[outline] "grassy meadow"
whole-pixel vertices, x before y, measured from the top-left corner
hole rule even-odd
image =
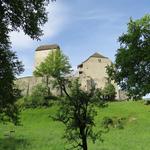
[[[57,106],[53,106],[50,108],[44,109],[44,108],[24,110],[21,115],[21,121],[22,125],[17,127],[11,124],[0,124],[0,150],[64,150],[66,145],[65,141],[62,137],[64,133],[64,127],[62,123],[58,122],[54,122],[49,116],[55,114]],[[102,135],[104,142],[97,141],[94,145],[90,140],[89,143],[89,150],[150,150],[150,141],[149,143],[150,135],[150,106],[146,106],[141,102],[113,102],[109,103],[108,107],[104,108],[97,108],[98,114],[95,119],[96,119],[96,130],[101,127],[101,122],[103,118],[107,116],[110,117],[120,117],[127,118],[124,125],[124,129],[113,128],[112,127],[108,133]]]

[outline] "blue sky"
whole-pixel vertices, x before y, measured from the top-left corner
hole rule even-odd
[[[32,71],[34,66],[34,52],[36,48],[40,45],[47,44],[52,44],[54,43],[59,44],[64,53],[69,57],[72,67],[74,68],[88,57],[94,53],[94,52],[98,52],[108,57],[114,62],[116,51],[120,44],[117,41],[118,37],[124,32],[126,32],[128,22],[130,17],[137,19],[150,12],[150,0],[57,0],[57,2],[51,3],[47,9],[49,13],[48,17],[49,21],[42,27],[45,36],[41,37],[41,41],[34,41],[27,36],[22,32],[13,32],[10,34],[12,43],[12,49],[17,52],[18,57],[22,61],[25,66],[25,72],[20,76],[27,76],[32,75]]]

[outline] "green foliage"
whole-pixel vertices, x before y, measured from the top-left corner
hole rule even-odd
[[[36,86],[35,86],[32,91],[31,95],[29,97],[29,106],[32,106],[34,108],[40,106],[48,106],[48,99],[46,99],[47,93],[47,87],[43,86],[45,85],[40,84]]]
[[[17,123],[18,110],[14,104],[19,94],[19,91],[14,85],[15,76],[20,74],[23,71],[21,63],[19,62],[17,57],[14,53],[10,51],[11,46],[10,37],[9,39],[10,33],[10,32],[14,31],[18,31],[21,29],[23,30],[25,34],[29,35],[32,39],[39,39],[39,38],[42,34],[41,26],[47,21],[47,16],[46,7],[49,2],[49,0],[36,0],[32,1],[26,0],[1,0],[0,3],[0,120],[3,120],[4,116],[9,118],[9,120],[15,122],[13,123]]]
[[[127,33],[125,33],[121,36],[119,37],[120,47],[117,52],[115,62],[115,64],[108,67],[108,73],[111,78],[114,79],[117,84],[124,90],[128,93],[129,97],[135,99],[139,99],[143,96],[144,96],[148,93],[150,93],[150,41],[150,15],[146,15],[140,19],[134,21],[134,20],[130,19],[130,21],[128,24],[128,28]]]
[[[16,103],[19,108],[22,109],[27,108],[31,108],[44,107],[42,106],[47,107],[51,105],[53,100],[56,99],[54,96],[47,95],[47,89],[48,91],[47,87],[42,84],[39,84],[35,86],[32,91],[30,95],[28,96],[23,97],[19,99]]]
[[[110,128],[108,127],[113,125],[113,119],[109,117],[104,117],[101,123],[104,128]]]
[[[38,66],[34,72],[35,76],[47,76],[55,78],[63,78],[68,74],[69,74],[71,70],[70,69],[71,67],[69,63],[68,58],[64,55],[60,49],[58,49],[56,50],[51,52],[47,57],[44,62],[43,62]]]
[[[21,28],[24,32],[24,33],[28,35],[33,39],[37,39],[42,35],[42,31],[40,27],[47,21],[47,17],[46,6],[48,5],[49,1],[50,0],[38,0],[30,1],[24,0],[26,1],[18,0],[12,0],[10,1],[1,1],[0,4],[0,43],[3,44],[8,44],[8,40],[9,36],[8,33],[12,31],[17,31]]]
[[[64,96],[60,101],[60,108],[58,112],[56,119],[54,116],[54,119],[60,121],[64,123],[66,127],[66,132],[65,137],[68,141],[72,143],[73,148],[80,148],[84,150],[87,150],[88,145],[87,144],[87,139],[90,138],[95,142],[96,139],[101,137],[98,137],[102,134],[100,132],[96,133],[93,132],[94,122],[94,117],[96,114],[96,112],[94,108],[94,104],[99,102],[99,104],[103,105],[101,97],[101,95],[100,91],[96,90],[93,88],[88,92],[86,92],[80,89],[80,86],[78,80],[73,81],[75,82],[68,81],[70,80],[66,77],[71,73],[71,67],[69,63],[68,58],[63,54],[61,50],[58,49],[49,54],[45,61],[40,64],[36,69],[34,73],[37,76],[46,76],[47,78],[52,77],[55,81],[53,85],[58,86],[65,95]]]
[[[123,129],[127,119],[123,117],[104,117],[102,121],[102,123],[101,123],[104,128],[110,129],[110,127],[121,129]]]
[[[59,87],[61,91],[62,94],[62,87],[63,83],[61,82],[65,82],[67,80],[66,77],[67,75],[71,73],[71,67],[69,63],[68,57],[64,55],[60,49],[56,49],[58,50],[52,51],[53,52],[48,55],[48,56],[45,60],[45,61],[40,64],[36,69],[34,72],[34,75],[37,76],[45,77],[46,76],[48,78],[52,77],[55,81],[53,82],[53,86],[56,87],[60,86]]]
[[[106,85],[102,91],[102,93],[104,100],[111,101],[115,100],[116,91],[114,85],[110,83],[106,84]]]
[[[100,103],[100,101],[103,101],[100,96],[98,91],[93,88],[89,91],[88,92],[84,91],[80,88],[80,85],[78,80],[74,80],[69,89],[70,90],[68,95],[65,96],[60,102],[60,109],[56,112],[58,112],[56,118],[54,117],[55,120],[63,122],[65,124],[66,128],[65,136],[64,137],[71,143],[72,147],[71,149],[80,149],[87,150],[88,145],[87,144],[87,139],[90,138],[91,138],[93,142],[95,142],[97,138],[101,140],[101,132],[99,131],[95,133],[93,130],[93,128],[95,125],[94,117],[97,115],[96,111],[94,107],[96,102]],[[101,103],[102,106],[105,103]]]
[[[18,139],[11,137],[9,137],[5,139],[1,139],[0,144],[0,150],[16,150],[25,149],[23,150],[28,149],[29,143],[30,142],[25,139]]]
[[[48,115],[54,115],[57,111],[60,105],[56,104],[49,108],[45,109],[46,108],[29,109],[23,110],[20,116],[23,126],[15,126],[11,124],[0,124],[0,150],[13,150],[13,148],[16,150],[65,150],[65,147],[69,144],[61,137],[64,133],[64,125],[59,122],[51,120]],[[150,138],[149,129],[150,131],[150,117],[149,119],[150,111],[150,107],[145,105],[140,101],[123,101],[121,102],[111,102],[108,107],[103,108],[105,109],[100,109],[96,107],[95,108],[97,111],[97,115],[95,118],[95,126],[94,131],[98,131],[102,121],[105,116],[112,118],[116,117],[117,118],[126,118],[123,131],[117,128],[115,128],[110,126],[110,130],[107,134],[103,134],[104,142],[96,141],[95,145],[89,139],[88,144],[88,149],[91,150],[142,150],[149,150],[150,144],[149,140]],[[8,138],[4,137],[4,134],[8,133],[12,130],[15,130],[15,132],[12,136],[12,140]]]
[[[25,102],[26,104],[27,98],[28,97],[23,97],[19,98],[16,102],[16,104],[19,110],[24,110],[26,107]]]
[[[20,95],[20,91],[15,87],[14,80],[16,79],[16,75],[18,75],[23,71],[23,67],[21,63],[22,62],[19,62],[16,55],[12,52],[8,50],[6,50],[0,49],[0,121],[4,121],[5,119],[3,118],[8,118],[6,119],[15,123],[15,124],[17,123],[19,118],[18,117],[18,113],[19,113],[17,108],[15,104],[16,100],[18,99]]]
[[[150,100],[145,100],[144,103],[144,105],[150,105]]]

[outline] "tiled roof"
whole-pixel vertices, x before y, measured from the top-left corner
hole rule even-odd
[[[39,51],[53,49],[59,49],[60,48],[59,45],[55,44],[51,44],[53,45],[42,45],[37,48],[36,51]]]
[[[94,52],[94,54],[89,57],[91,57],[104,58],[108,58],[96,52],[95,54]]]

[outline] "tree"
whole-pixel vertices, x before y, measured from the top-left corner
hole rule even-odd
[[[115,100],[116,91],[114,85],[110,83],[109,84],[108,82],[102,91],[103,99],[109,101],[107,100],[112,100],[110,101]]]
[[[68,75],[71,73],[71,67],[68,60],[68,57],[65,56],[60,49],[58,49],[56,50],[51,52],[47,57],[44,62],[43,62],[38,66],[34,72],[35,77],[36,76],[45,77],[47,78],[47,87],[49,83],[48,79],[51,78],[52,81],[52,77],[55,81],[53,84],[55,88],[58,84],[60,91],[61,89],[61,96],[62,94],[63,88],[62,90],[65,81],[67,80],[66,77]]]
[[[0,0],[0,43],[0,47],[3,47],[3,45],[8,45],[10,41],[9,40],[9,32],[14,31],[19,31],[19,29],[22,29],[23,30],[25,34],[29,35],[32,39],[39,39],[39,35],[40,37],[42,35],[42,31],[40,27],[47,21],[47,17],[46,6],[48,5],[49,1],[50,0],[23,0],[25,1],[19,0],[10,0],[12,1],[4,0]]]
[[[42,76],[42,77],[46,76],[50,78],[51,77],[55,80],[56,80],[55,84],[60,86],[59,87],[62,91],[64,93],[62,97],[61,97],[59,101],[60,106],[59,104],[60,109],[57,111],[57,115],[52,119],[63,122],[66,126],[66,131],[65,138],[72,143],[73,143],[73,148],[80,148],[84,150],[88,149],[87,141],[88,137],[92,138],[93,142],[94,141],[100,136],[100,132],[96,133],[93,132],[94,122],[94,118],[96,114],[96,112],[94,108],[94,105],[97,101],[102,107],[103,103],[102,98],[100,91],[96,90],[95,88],[91,88],[89,92],[83,91],[80,87],[79,81],[77,80],[73,81],[67,76],[71,71],[71,67],[69,63],[68,58],[63,54],[61,50],[57,49],[59,50],[53,51],[48,55],[48,56],[36,69],[34,73],[37,76]]]
[[[48,106],[48,100],[46,99],[47,93],[47,87],[42,84],[37,84],[32,90],[31,95],[27,97],[29,102],[29,107],[36,108],[37,107],[44,106]]]
[[[42,34],[41,26],[47,21],[47,17],[46,6],[48,5],[49,1],[50,0],[0,0],[0,110],[1,119],[3,119],[5,114],[6,115],[11,119],[9,120],[16,120],[13,118],[17,118],[17,109],[14,103],[17,96],[18,91],[14,86],[15,75],[18,75],[23,71],[21,63],[19,62],[17,57],[14,53],[10,51],[11,46],[11,42],[9,38],[10,32],[15,31],[23,30],[25,34],[29,35],[32,39],[39,39],[39,38]]]
[[[78,79],[74,80],[69,88],[69,91],[67,95],[60,101],[60,107],[57,114],[54,118],[54,120],[59,121],[61,121],[66,127],[66,132],[64,137],[70,142],[72,146],[70,149],[79,149],[88,150],[88,138],[92,139],[93,143],[94,142],[98,139],[102,140],[101,137],[102,132],[100,131],[95,132],[94,133],[93,128],[95,125],[94,117],[96,116],[95,104],[100,103],[101,101],[101,106],[103,106],[104,102],[102,98],[101,99],[101,94],[99,90],[97,90],[94,88],[92,88],[88,91],[83,91],[80,87],[80,85]]]
[[[14,84],[14,80],[16,79],[16,75],[20,74],[23,70],[23,68],[21,62],[19,62],[15,54],[16,53],[10,52],[12,51],[0,49],[0,120],[6,121],[13,121],[16,125],[18,122],[18,113],[19,113],[17,108],[15,104],[16,100],[20,95],[20,91],[16,88]]]
[[[138,99],[147,94],[150,93],[150,15],[146,15],[140,19],[136,20],[130,19],[130,21],[128,24],[128,28],[127,33],[125,33],[121,36],[119,37],[120,47],[117,52],[115,60],[115,64],[107,68],[107,71],[110,77],[115,80],[115,81],[123,90],[127,91],[129,97],[134,99]]]

